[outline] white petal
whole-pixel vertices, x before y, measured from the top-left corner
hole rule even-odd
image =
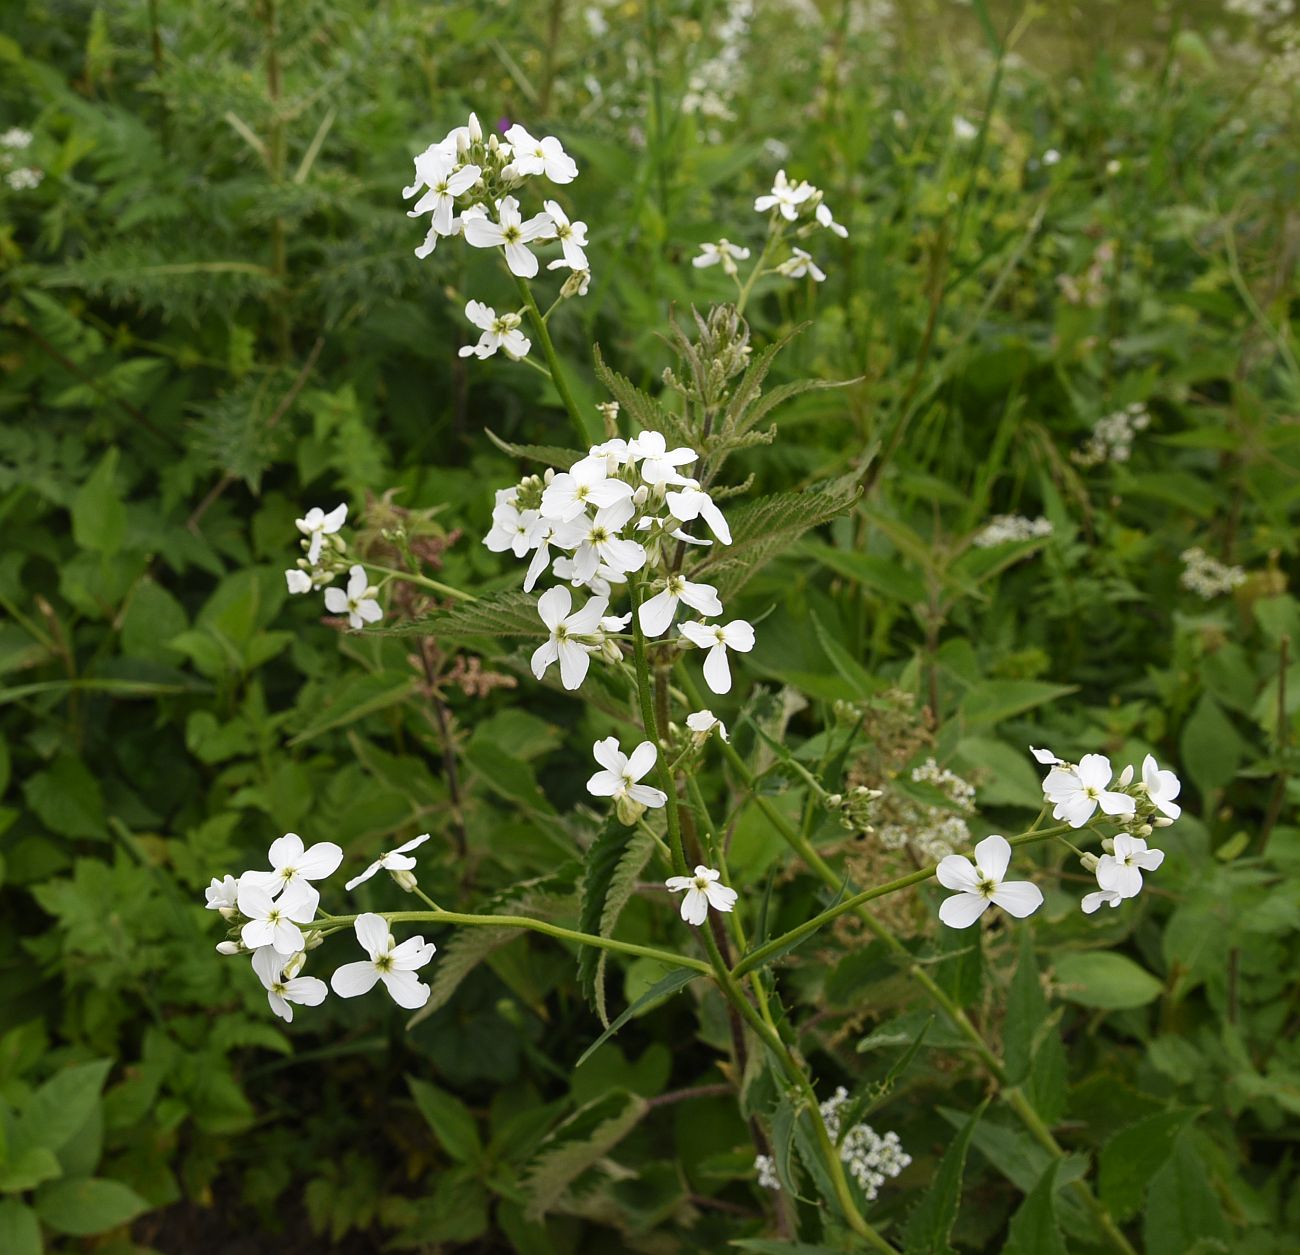
[[[661,636],[670,626],[676,611],[679,599],[666,588],[639,606],[638,615],[641,628],[646,635],[653,637]]]
[[[288,1000],[302,1005],[313,1006],[320,1005],[327,996],[327,987],[323,981],[314,977],[297,977],[285,983],[283,996]]]
[[[726,648],[720,641],[711,648],[706,656],[703,668],[704,678],[711,691],[717,694],[724,694],[730,691],[732,683]]]
[[[963,856],[954,854],[944,857],[936,866],[936,879],[944,888],[973,893],[978,889],[980,882],[979,877],[969,859]]]
[[[436,948],[432,942],[425,942],[423,937],[418,935],[405,940],[393,949],[390,956],[394,970],[403,971],[412,971],[424,966],[432,960]]]
[[[343,849],[333,842],[318,842],[308,849],[297,859],[295,865],[300,875],[309,880],[320,880],[332,875],[339,867],[343,858]]]
[[[578,689],[585,678],[589,667],[589,653],[585,647],[571,640],[566,640],[558,643],[561,678],[563,686],[570,691]]]
[[[708,899],[706,893],[693,885],[686,893],[681,904],[681,918],[689,924],[697,926],[703,923],[707,917]]]
[[[960,893],[946,899],[940,904],[939,915],[941,922],[950,927],[958,929],[969,927],[985,912],[989,905],[989,899],[978,894]]]
[[[379,979],[379,971],[371,961],[358,961],[346,964],[335,970],[331,977],[330,986],[339,997],[348,998],[359,996],[369,991]]]
[[[634,780],[642,780],[654,767],[658,758],[658,753],[654,744],[649,741],[642,741],[632,752],[627,761],[627,770]]]
[[[667,802],[667,794],[658,788],[641,784],[633,784],[627,788],[627,796],[633,801],[652,809],[662,808]]]
[[[1017,918],[1024,918],[1036,911],[1043,901],[1043,894],[1037,885],[1027,881],[1001,883],[990,895],[991,900],[998,906]]]
[[[377,861],[369,865],[364,871],[344,884],[345,891],[351,891],[361,884],[373,877],[381,868],[381,862]]]
[[[593,756],[600,766],[615,774],[621,774],[628,762],[627,757],[623,755],[616,737],[611,736],[593,743]]]
[[[995,834],[985,838],[976,845],[974,853],[976,865],[984,874],[986,878],[995,882],[1000,882],[1006,873],[1011,853],[1011,847],[1004,837]]]
[[[723,912],[732,912],[738,898],[737,890],[716,883],[712,883],[703,891],[710,905],[716,910]]]
[[[362,913],[354,922],[355,933],[360,944],[374,960],[387,952],[390,932],[387,922],[377,913]]]
[[[421,982],[412,970],[384,972],[381,977],[385,986],[396,1004],[408,1010],[418,1009],[426,1003],[431,993],[431,988]]]
[[[304,845],[300,837],[294,833],[288,833],[272,842],[268,852],[268,860],[271,866],[277,869],[292,866],[296,866],[304,852]]]
[[[593,774],[588,781],[586,786],[589,793],[598,797],[611,797],[616,795],[622,787],[623,781],[621,774],[606,770],[602,770]]]

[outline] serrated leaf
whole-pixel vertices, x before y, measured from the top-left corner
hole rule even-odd
[[[624,844],[605,885],[598,916],[590,927],[586,923],[588,901],[584,887],[582,932],[596,931],[601,938],[612,936],[618,920],[634,893],[638,879],[654,852],[655,844],[652,834],[637,828],[628,836],[624,828]],[[584,988],[584,992],[593,1003],[603,1026],[609,1026],[605,997],[605,981],[609,952],[587,946],[580,953],[579,976],[582,981],[585,969],[590,967],[594,955],[594,969],[590,974],[591,989]],[[589,853],[588,868],[592,865]]]
[[[904,1237],[906,1255],[950,1255],[949,1238],[960,1200],[963,1171],[968,1151],[975,1129],[990,1101],[986,1098],[969,1117],[956,1138],[944,1153],[929,1189],[909,1216]]]
[[[1068,1255],[1057,1219],[1055,1206],[1056,1178],[1061,1161],[1053,1158],[1043,1175],[1013,1216],[1009,1228],[1007,1241],[1001,1255]]]
[[[593,348],[595,375],[619,404],[632,423],[641,428],[660,432],[672,443],[679,445],[693,445],[693,436],[687,425],[675,415],[671,414],[653,398],[633,385],[630,380],[610,368],[605,362],[598,345]]]
[[[442,610],[389,630],[391,634],[428,636],[438,640],[462,640],[486,637],[513,636],[545,639],[549,634],[538,613],[536,599],[520,591],[511,591],[490,596]]]
[[[489,429],[485,428],[484,433],[495,446],[510,456],[523,460],[536,461],[546,465],[566,470],[583,457],[586,453],[556,446],[524,444],[517,444],[504,440]]]
[[[654,984],[624,1010],[615,1020],[583,1053],[574,1066],[579,1067],[602,1045],[614,1035],[643,1008],[675,992],[703,974],[699,969],[679,968],[669,973]]]
[[[615,1147],[639,1121],[649,1108],[647,1100],[621,1088],[584,1105],[557,1128],[542,1144],[528,1167],[522,1186],[528,1198],[525,1215],[534,1220],[540,1219],[578,1177]]]
[[[854,1127],[889,1094],[894,1085],[918,1053],[934,1021],[934,1015],[926,1019],[919,1032],[888,1070],[884,1078],[878,1081],[864,1083],[841,1117],[840,1124],[842,1135]],[[857,1049],[862,1053],[862,1042]]]
[[[1196,1111],[1181,1109],[1173,1111],[1157,1113],[1119,1130],[1102,1148],[1099,1163],[1099,1192],[1103,1202],[1120,1222],[1129,1219],[1140,1210],[1147,1185],[1173,1154],[1179,1136],[1196,1116]]]

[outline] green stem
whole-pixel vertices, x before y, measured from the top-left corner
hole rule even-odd
[[[837,1201],[846,1223],[875,1250],[896,1255],[895,1249],[860,1214],[845,1175],[843,1163],[822,1118],[816,1093],[808,1077],[779,1035],[755,1009],[728,968],[706,923],[700,930],[713,963],[713,972],[723,994],[773,1055],[792,1084],[799,1089],[807,1105],[816,1139],[834,1188]]]
[[[367,561],[364,565],[370,570],[387,576],[417,585],[458,601],[471,602],[478,600],[474,595],[451,586],[408,571],[376,565]]]
[[[527,917],[511,915],[475,915],[437,909],[426,911],[378,912],[388,923],[437,923],[462,926],[515,927],[583,945],[655,960],[672,966],[689,968],[708,975],[713,970],[710,965],[702,961],[652,947],[596,936]],[[355,924],[358,915],[322,916],[316,923],[326,925],[331,932]]]
[[[641,586],[636,580],[629,580],[629,588],[632,606],[633,649],[638,697],[645,732],[657,750],[657,772],[661,787],[667,796],[666,810],[668,833],[674,873],[678,875],[686,875],[688,870],[684,852],[674,775],[666,757],[666,746],[661,738],[656,717],[644,634],[640,626],[639,615],[641,600]]]
[[[516,274],[514,278],[522,300],[529,313],[549,368],[552,382],[575,427],[581,441],[585,446],[590,440],[590,435],[568,385],[567,380],[551,339],[546,321],[541,312],[526,280]]]

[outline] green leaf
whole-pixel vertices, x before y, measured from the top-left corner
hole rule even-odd
[[[544,465],[566,470],[583,457],[586,453],[561,447],[511,443],[499,437],[489,429],[485,428],[484,433],[495,446],[512,457],[540,462]]]
[[[45,1182],[58,1178],[63,1173],[56,1156],[49,1148],[39,1145],[30,1145],[21,1149],[11,1148],[10,1156],[0,1166],[0,1193],[20,1193],[34,1189]]]
[[[323,690],[328,696],[322,708],[305,712],[302,721],[305,725],[288,742],[289,747],[296,746],[338,727],[352,725],[373,714],[404,702],[413,690],[415,679],[410,673],[383,671],[372,674],[351,674]]]
[[[1012,1218],[1002,1255],[1068,1255],[1056,1215],[1055,1199],[1057,1174],[1061,1161],[1054,1158],[1032,1191],[1025,1199]]]
[[[924,582],[919,576],[900,565],[897,558],[865,553],[857,550],[840,549],[815,541],[804,541],[798,547],[798,553],[810,557],[835,572],[892,601],[908,606],[925,601],[926,591]]]
[[[1152,1180],[1148,1194],[1143,1229],[1145,1255],[1189,1255],[1191,1251],[1205,1252],[1220,1250],[1226,1254],[1231,1248],[1228,1244],[1230,1232],[1210,1179],[1190,1131],[1184,1131],[1177,1139],[1173,1154]]]
[[[846,648],[832,637],[814,611],[810,615],[819,643],[834,668],[854,696],[869,697],[880,687],[865,668],[851,654]]]
[[[565,1190],[587,1169],[606,1156],[640,1120],[650,1106],[645,1099],[626,1090],[613,1091],[581,1107],[543,1142],[527,1169],[523,1187],[529,1199],[526,1214],[533,1219],[538,1219],[557,1203]]]
[[[430,1083],[408,1076],[407,1082],[417,1106],[445,1151],[459,1162],[475,1162],[482,1156],[482,1143],[476,1122],[464,1104],[452,1095]]]
[[[19,1144],[44,1146],[54,1153],[83,1128],[97,1104],[112,1061],[105,1059],[66,1068],[47,1081],[29,1098],[17,1121],[16,1140]]]
[[[1196,1111],[1180,1109],[1150,1116],[1120,1130],[1102,1148],[1099,1166],[1099,1190],[1103,1202],[1120,1222],[1129,1219],[1140,1210],[1147,1185],[1172,1155],[1181,1133],[1195,1119]]]
[[[829,1247],[797,1241],[777,1239],[736,1239],[729,1243],[730,1247],[763,1255],[842,1255],[842,1252]]]
[[[598,345],[593,348],[595,375],[626,413],[632,425],[662,433],[674,445],[694,445],[693,436],[687,425],[664,409],[657,401],[631,383],[632,382],[606,365]]]
[[[655,852],[655,844],[652,834],[639,828],[633,831],[613,873],[609,880],[597,927],[599,936],[611,937],[623,911],[635,892],[637,883],[646,865]],[[602,1024],[609,1026],[605,1003],[605,981],[610,951],[585,946],[580,957],[596,954],[593,988],[595,1005]]]
[[[619,1030],[643,1008],[675,992],[703,974],[698,969],[678,968],[664,976],[630,1004],[600,1036],[583,1053],[573,1067],[579,1067],[606,1041],[613,1037]]]
[[[1182,730],[1180,741],[1181,758],[1188,775],[1203,795],[1226,786],[1235,777],[1246,749],[1245,743],[1218,703],[1209,693],[1204,693]]]
[[[538,615],[536,599],[516,590],[483,598],[442,610],[392,630],[393,634],[413,634],[432,637],[436,640],[463,640],[487,637],[511,636],[545,638],[549,634]]]
[[[108,835],[101,791],[98,783],[80,759],[64,753],[49,768],[30,777],[23,787],[28,805],[50,831],[65,837],[107,839]]]
[[[0,1199],[0,1250],[6,1255],[42,1255],[43,1247],[38,1220],[33,1210],[16,1199]]]
[[[1126,956],[1109,952],[1080,952],[1063,955],[1055,965],[1056,978],[1061,987],[1061,996],[1080,1005],[1110,1010],[1135,1008],[1146,1005],[1159,996],[1163,988],[1161,982]]]
[[[89,1178],[55,1182],[43,1187],[36,1196],[36,1210],[42,1221],[56,1232],[73,1236],[84,1236],[102,1233],[125,1224],[149,1209],[147,1202],[122,1183],[108,1179]]]
[[[961,700],[960,713],[966,724],[971,726],[992,725],[1049,702],[1053,702],[1076,691],[1077,686],[1063,685],[1027,680],[983,680],[971,687]]]
[[[80,547],[107,555],[115,553],[120,549],[125,536],[126,512],[116,480],[116,472],[119,455],[117,447],[108,450],[88,479],[77,492],[71,507],[73,538]]]
[[[970,1116],[956,1138],[944,1153],[929,1189],[908,1218],[904,1236],[906,1255],[950,1255],[949,1236],[957,1214],[965,1162],[974,1131],[989,1102],[986,1097]]]
[[[1057,1029],[1057,1017],[1050,1015],[1040,981],[1031,928],[1022,928],[1018,966],[1009,991],[1004,1026],[1005,1059],[1009,1083],[1023,1085],[1030,1100],[1044,1120],[1050,1123],[1060,1116],[1066,1101],[1066,1059]]]

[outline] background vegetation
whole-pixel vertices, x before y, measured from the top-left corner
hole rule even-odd
[[[1187,813],[1142,901],[1087,919],[1076,908],[1089,879],[1065,851],[1037,856],[1048,905],[1030,923],[941,937],[930,894],[893,907],[890,926],[981,1027],[1066,1153],[1055,1163],[998,1102],[973,1129],[950,1241],[958,1251],[1100,1250],[1086,1216],[1058,1186],[1085,1172],[1134,1245],[1155,1255],[1295,1249],[1300,830],[1296,810],[1300,374],[1295,354],[1297,52],[1286,3],[1015,5],[837,2],[456,3],[236,0],[220,5],[14,1],[0,39],[0,101],[0,157],[0,520],[0,1251],[204,1252],[328,1250],[711,1251],[767,1231],[774,1197],[758,1185],[716,1006],[685,993],[639,1017],[577,1070],[572,1064],[601,1029],[566,949],[540,938],[439,939],[433,1013],[409,1031],[389,1007],[334,1001],[285,1028],[241,963],[217,962],[200,891],[212,874],[252,864],[282,831],[338,841],[356,861],[427,829],[422,882],[441,903],[487,910],[496,902],[576,920],[588,819],[578,809],[600,711],[533,681],[511,643],[345,634],[283,588],[299,513],[347,499],[371,555],[398,521],[417,532],[429,568],[456,586],[512,588],[518,572],[482,548],[495,488],[519,472],[487,439],[568,444],[563,413],[522,366],[462,361],[464,298],[512,299],[488,260],[446,247],[421,263],[400,195],[412,155],[473,110],[559,135],[583,168],[571,204],[590,225],[593,287],[554,323],[585,409],[601,399],[587,344],[642,387],[659,389],[669,312],[728,299],[724,276],[688,265],[700,241],[761,237],[751,203],[780,166],[821,186],[850,237],[818,240],[826,283],[763,283],[746,310],[760,344],[806,323],[773,377],[857,380],[783,405],[777,442],[735,459],[760,492],[854,474],[867,490],[853,513],[790,549],[745,587],[745,617],[767,615],[725,717],[781,734],[809,765],[854,729],[843,778],[887,789],[886,813],[915,836],[961,808],[910,774],[930,757],[977,785],[976,834],[1023,828],[1040,800],[1026,745],[1159,758],[1181,772]],[[878,943],[847,929],[818,937],[782,964],[792,1034],[826,1091],[881,1083],[872,1124],[897,1131],[914,1164],[872,1204],[872,1222],[899,1233],[955,1135],[990,1090],[985,1072]],[[827,857],[878,879],[917,858],[819,811],[751,729],[736,744],[764,784],[756,802],[719,769],[703,787],[735,803],[729,867],[746,906],[792,923],[819,909],[824,887],[784,854],[759,801],[792,818]],[[1079,459],[1098,421],[1133,405],[1147,418],[1124,461]],[[621,924],[631,937],[682,945],[681,926],[654,893],[633,893]],[[988,548],[971,540],[1004,512],[1048,520],[1051,533]],[[1207,599],[1183,580],[1192,546],[1241,571]],[[636,962],[604,972],[609,1006],[621,1008],[661,975]],[[376,880],[357,896],[375,905],[396,891]],[[429,606],[390,604],[390,623]]]

